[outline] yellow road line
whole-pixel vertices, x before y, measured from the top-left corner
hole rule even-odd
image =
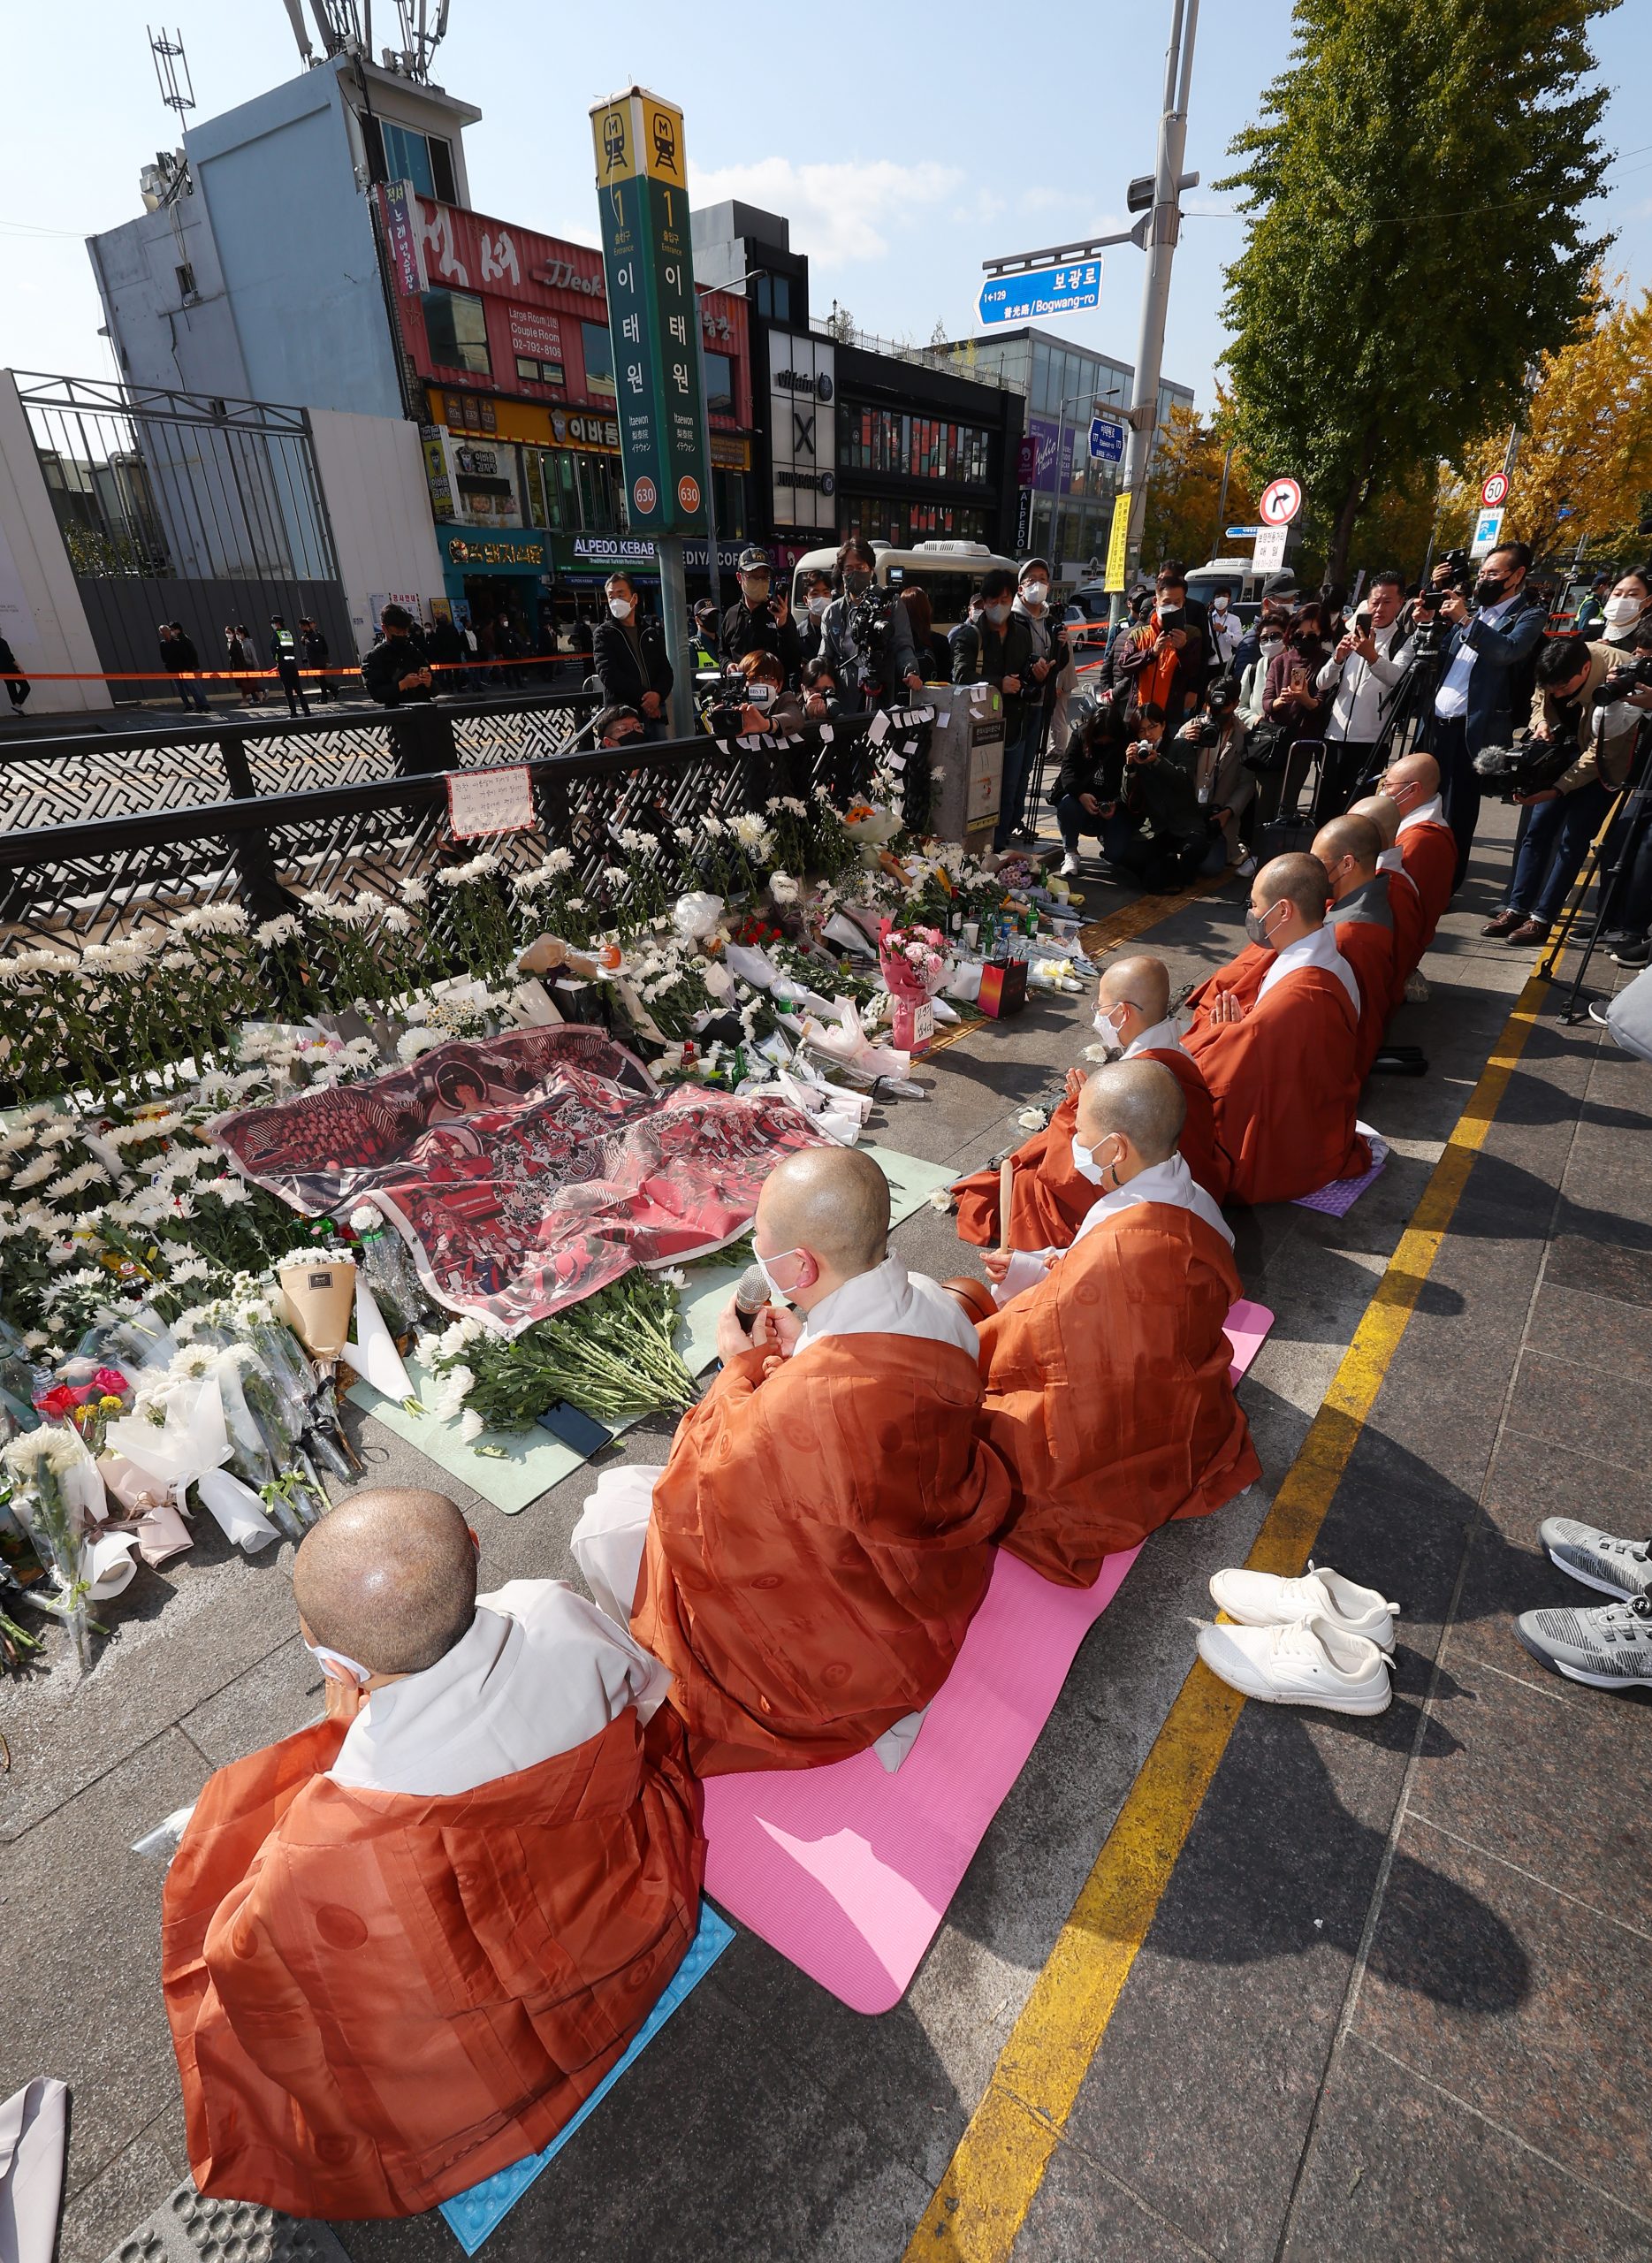
[[[905,2253],[909,2263],[1006,2263],[1245,1702],[1197,1663],[1184,1682],[1001,2053],[986,2091]],[[1250,1551],[1247,1567],[1291,1576],[1302,1570],[1424,1284],[1532,1027],[1547,984],[1532,972],[1454,1129]]]

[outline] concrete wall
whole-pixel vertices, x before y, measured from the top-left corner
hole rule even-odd
[[[187,133],[186,150],[211,226],[252,399],[394,417],[403,409],[368,203],[356,180],[350,130],[336,70],[321,67]]]
[[[110,705],[107,687],[98,682],[41,682],[44,673],[95,674],[101,664],[76,586],[12,375],[0,370],[0,629],[20,667],[34,683],[28,712],[82,712]]]
[[[317,410],[311,417],[317,469],[327,504],[339,571],[359,653],[365,653],[373,637],[369,598],[382,592],[417,593],[426,600],[444,595],[442,564],[435,537],[418,430],[405,420]]]
[[[210,226],[200,195],[179,195],[172,204],[88,240],[88,249],[123,377],[132,383],[240,399],[249,398],[249,385]],[[192,300],[182,292],[177,270],[186,263],[193,270],[197,292]]]

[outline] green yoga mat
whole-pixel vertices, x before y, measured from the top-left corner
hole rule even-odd
[[[456,1422],[411,1409],[359,1381],[346,1393],[351,1401],[506,1514],[516,1514],[576,1469],[586,1458],[539,1429],[529,1433],[486,1433],[476,1447],[461,1440]],[[691,1270],[681,1299],[676,1345],[690,1371],[698,1375],[714,1360],[717,1319],[741,1274],[738,1266],[711,1265]],[[873,1145],[867,1148],[891,1180],[891,1225],[898,1225],[921,1208],[933,1191],[953,1183],[955,1170]],[[415,1359],[405,1361],[415,1392],[423,1400],[427,1375]]]

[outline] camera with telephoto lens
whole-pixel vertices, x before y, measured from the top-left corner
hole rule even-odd
[[[1184,743],[1205,749],[1214,747],[1221,738],[1222,728],[1221,721],[1208,715],[1202,715],[1184,728],[1180,735]]]
[[[1614,670],[1604,679],[1596,694],[1597,704],[1604,705],[1617,703],[1625,698],[1633,691],[1652,686],[1652,654],[1641,654],[1626,665]]]

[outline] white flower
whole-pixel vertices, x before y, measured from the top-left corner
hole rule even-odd
[[[396,1049],[399,1059],[405,1063],[410,1063],[423,1054],[445,1041],[440,1030],[422,1026],[415,1026],[406,1031],[398,1040]]]
[[[948,1187],[940,1187],[932,1191],[928,1198],[930,1207],[938,1213],[944,1215],[951,1213],[954,1208],[954,1198]]]
[[[247,914],[241,907],[232,904],[207,904],[192,907],[172,922],[173,932],[185,934],[225,933],[245,933],[248,925]]]
[[[1029,1132],[1043,1129],[1047,1120],[1045,1111],[1034,1107],[1028,1107],[1018,1112],[1015,1120],[1019,1127]]]
[[[0,1461],[26,1483],[37,1477],[42,1464],[59,1476],[77,1463],[85,1452],[77,1430],[53,1423],[43,1423],[34,1430],[20,1432],[0,1451]]]
[[[567,848],[560,846],[550,850],[543,860],[539,870],[548,875],[553,877],[573,871],[575,859],[572,853]]]
[[[294,940],[301,934],[301,923],[293,914],[281,914],[263,923],[253,930],[252,941],[260,948],[271,948]]]
[[[49,1345],[51,1339],[47,1331],[34,1329],[24,1331],[22,1341],[26,1349],[32,1352],[44,1349]]]
[[[225,1208],[236,1207],[252,1200],[252,1190],[239,1178],[225,1176],[215,1177],[198,1190],[202,1194],[214,1197]]]
[[[615,888],[623,888],[628,884],[629,875],[623,867],[611,865],[604,868],[601,876],[609,886]]]
[[[17,1173],[12,1182],[14,1188],[19,1191],[34,1186],[51,1177],[57,1169],[56,1156],[47,1154],[40,1156]]]
[[[586,899],[582,895],[568,897],[566,908],[570,911],[584,911],[589,908]]]
[[[461,1414],[459,1426],[461,1441],[468,1444],[473,1443],[482,1436],[485,1429],[485,1423],[481,1414],[473,1409],[467,1408]]]
[[[658,1276],[663,1283],[678,1292],[687,1287],[687,1274],[682,1269],[674,1267],[665,1269]]]
[[[205,1261],[198,1257],[192,1257],[170,1266],[168,1277],[170,1285],[177,1286],[192,1281],[209,1277],[210,1269]]]
[[[39,1143],[42,1147],[58,1147],[72,1142],[80,1136],[80,1127],[72,1118],[57,1117],[40,1127],[38,1134]]]
[[[740,812],[731,819],[730,828],[740,845],[749,850],[756,848],[766,834],[766,829],[761,818],[752,813]]]
[[[704,835],[711,839],[719,839],[731,829],[714,816],[707,815],[701,821],[701,829]]]
[[[399,936],[412,932],[414,922],[409,912],[396,905],[386,905],[381,916],[381,924],[387,932]]]
[[[89,1162],[52,1181],[46,1190],[46,1200],[53,1202],[69,1200],[89,1185],[100,1184],[108,1185],[107,1175],[99,1164]]]
[[[801,882],[781,871],[770,873],[767,885],[770,895],[777,904],[789,904],[797,902],[801,895]]]
[[[806,804],[795,796],[784,796],[780,797],[780,805],[782,810],[799,818],[804,818],[809,814]]]
[[[685,847],[691,844],[695,837],[693,828],[685,825],[680,825],[674,827],[674,835],[677,842]]]
[[[279,1271],[293,1268],[324,1267],[346,1265],[354,1268],[355,1259],[343,1246],[316,1245],[286,1253],[278,1261],[276,1269]]]
[[[429,901],[429,888],[421,881],[410,879],[401,883],[399,892],[403,903],[415,908],[423,907]]]
[[[377,1231],[382,1223],[380,1214],[375,1206],[362,1202],[349,1212],[348,1223],[353,1231],[361,1233]]]

